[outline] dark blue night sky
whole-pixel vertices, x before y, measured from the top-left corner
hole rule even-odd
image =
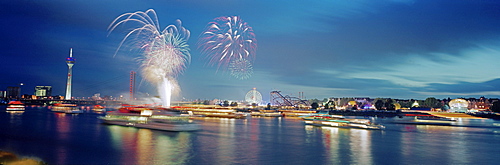
[[[108,35],[107,28],[114,19],[124,13],[154,9],[158,15],[161,28],[174,23],[176,19],[182,20],[183,26],[191,31],[190,46],[191,60],[183,74],[177,76],[181,89],[181,97],[188,99],[220,99],[243,100],[246,92],[255,87],[268,101],[270,90],[280,90],[284,94],[297,96],[302,91],[306,98],[349,97],[380,97],[424,99],[428,97],[444,98],[469,97],[500,97],[500,0],[383,0],[379,1],[367,0],[346,1],[342,0],[297,1],[275,0],[225,0],[203,1],[186,0],[112,1],[64,0],[30,1],[0,1],[0,14],[2,18],[0,53],[0,91],[22,82],[22,93],[33,94],[35,85],[52,85],[54,95],[64,95],[67,70],[65,60],[71,47],[76,62],[73,68],[73,97],[89,97],[97,93],[116,97],[128,94],[129,72],[138,70],[137,52],[121,50],[113,56],[125,32],[115,31]],[[239,16],[253,28],[258,43],[252,78],[240,80],[208,64],[196,44],[200,35],[210,21],[219,16]],[[138,92],[145,94],[156,95],[154,86],[138,78]]]

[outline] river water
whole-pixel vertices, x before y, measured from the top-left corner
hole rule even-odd
[[[102,124],[97,117],[104,115],[88,111],[87,113],[74,115],[50,112],[46,107],[29,107],[22,113],[14,113],[6,112],[4,107],[0,107],[0,150],[12,152],[20,156],[36,158],[50,164],[383,164],[497,164],[500,160],[500,129],[492,127],[500,125],[500,121],[488,119],[462,119],[461,122],[474,127],[415,125],[394,124],[390,122],[398,118],[374,118],[374,121],[386,126],[386,130],[372,130],[306,126],[301,119],[282,117],[278,118],[256,117],[245,119],[224,119],[214,118],[201,121],[202,130],[194,132],[170,132]]]

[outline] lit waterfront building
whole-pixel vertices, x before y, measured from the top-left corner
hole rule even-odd
[[[448,103],[450,107],[450,112],[467,112],[468,102],[464,99],[454,99],[452,100]]]
[[[35,96],[40,97],[46,97],[51,96],[52,87],[50,86],[36,86],[35,89]]]
[[[70,57],[66,58],[66,62],[68,66],[68,72],[67,81],[66,92],[65,99],[70,100],[72,96],[71,95],[72,78],[72,66],[74,65],[75,61],[75,60],[72,56],[72,48],[70,48]]]
[[[102,99],[100,95],[100,93],[97,93],[93,95],[92,98],[94,100],[101,100]]]
[[[419,107],[419,104],[416,99],[415,101],[412,105],[412,107]]]

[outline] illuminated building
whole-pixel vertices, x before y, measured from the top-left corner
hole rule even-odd
[[[34,95],[31,95],[25,94],[20,97],[23,99],[30,99],[31,100],[36,99],[38,98]]]
[[[100,93],[97,93],[93,95],[92,98],[94,100],[102,100],[101,95],[100,97]]]
[[[66,58],[66,62],[68,66],[68,74],[67,81],[66,92],[65,99],[70,100],[72,96],[71,95],[72,78],[72,66],[74,65],[75,61],[75,60],[72,56],[72,48],[70,48],[70,57]]]
[[[468,108],[471,109],[481,110],[485,110],[490,108],[490,104],[491,104],[489,100],[484,97],[480,97],[479,99],[474,98],[470,98],[467,100],[469,104]]]
[[[450,107],[450,112],[465,112],[469,109],[467,109],[468,105],[468,102],[464,99],[454,99],[452,100],[448,103]]]
[[[415,100],[415,101],[412,105],[412,107],[419,107],[419,103]]]
[[[36,86],[35,89],[35,96],[40,97],[46,97],[51,96],[51,88],[53,87],[49,86]]]

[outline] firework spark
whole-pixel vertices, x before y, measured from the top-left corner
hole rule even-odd
[[[231,63],[241,59],[247,60],[251,63],[255,58],[255,54],[257,46],[257,42],[252,28],[238,16],[231,16],[227,17],[219,17],[214,19],[214,21],[210,22],[201,36],[198,42],[198,46],[208,59],[210,65],[214,65],[217,64],[218,69],[222,67],[225,69],[229,67]]]
[[[253,73],[253,70],[252,65],[249,61],[242,58],[231,62],[229,68],[231,75],[237,78],[242,80],[250,78]]]
[[[131,13],[126,13],[119,16],[108,27],[109,33],[113,32],[120,25],[124,26],[126,22],[136,26],[129,31],[128,31],[116,50],[115,55],[122,46],[130,45],[132,49],[138,49],[143,55],[137,59],[141,63],[142,76],[148,81],[158,85],[159,94],[163,101],[164,106],[169,106],[172,87],[177,85],[175,79],[175,77],[186,69],[186,65],[190,60],[189,45],[186,43],[190,36],[190,32],[181,25],[182,24],[180,20],[176,20],[176,24],[167,26],[164,30],[161,31],[156,13],[153,9],[150,9],[145,12],[139,11]]]

